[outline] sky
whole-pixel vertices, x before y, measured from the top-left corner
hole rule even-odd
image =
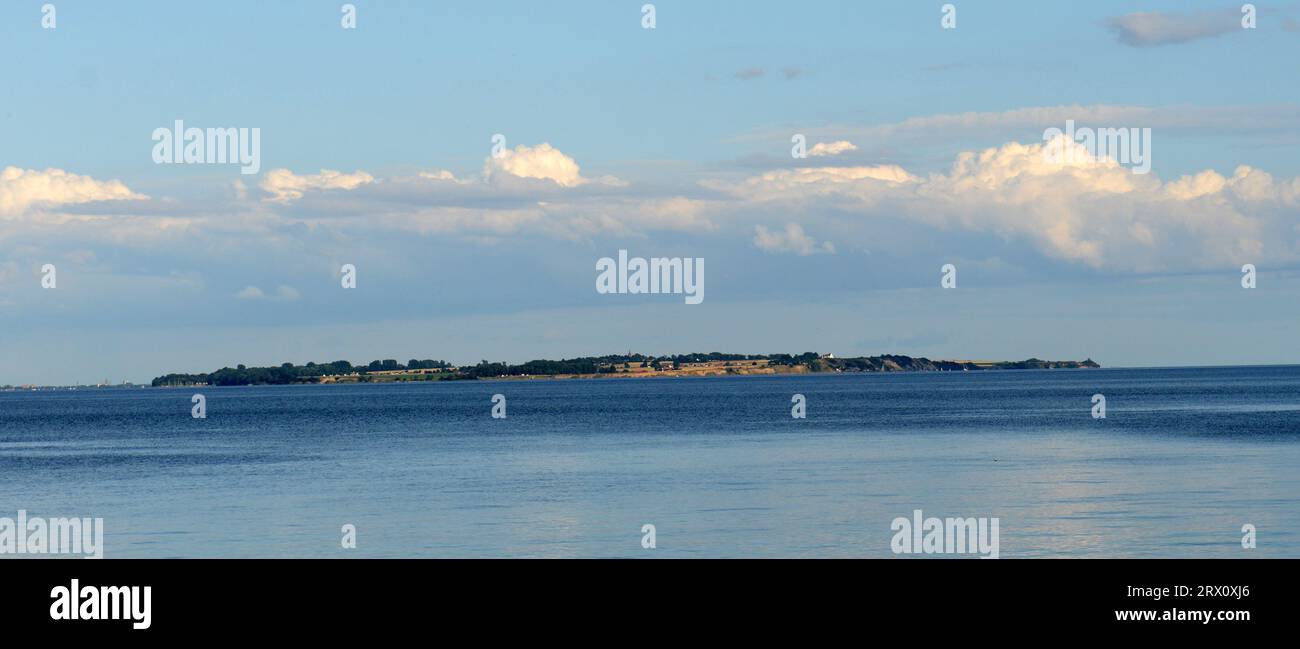
[[[0,385],[148,381],[159,374],[287,362],[427,358],[466,363],[638,352],[901,354],[966,360],[1094,359],[1106,367],[1300,363],[1295,324],[1300,318],[1300,2],[1252,2],[1254,28],[1243,27],[1243,4],[1227,2],[660,1],[649,29],[644,1],[478,2],[333,2],[127,2],[14,0],[0,9]],[[634,256],[705,259],[705,300],[687,305],[681,295],[601,294],[596,289],[598,259]],[[185,127],[259,129],[256,174],[235,165],[157,163],[155,131]],[[1050,158],[1048,129],[1149,129],[1149,173],[1065,141],[1066,161]],[[344,264],[356,267],[356,288],[341,286]],[[940,286],[947,264],[956,269],[956,288]],[[1245,264],[1256,267],[1255,288],[1242,287]]]

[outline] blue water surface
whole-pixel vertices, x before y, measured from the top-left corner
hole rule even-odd
[[[440,382],[436,383],[0,393],[0,515],[104,517],[105,557],[890,557],[891,521],[921,508],[926,516],[999,517],[1001,557],[1300,557],[1300,367],[1069,370],[780,376],[719,378]],[[198,391],[207,397],[207,419],[191,418],[191,396]],[[345,551],[340,543],[343,524],[357,526],[357,549]],[[507,396],[507,419],[490,417],[495,392]],[[790,417],[792,394],[807,398],[807,419]],[[1256,526],[1258,548],[1242,549],[1244,524]],[[1107,418],[1092,418],[1092,395],[1106,396]],[[644,524],[656,526],[656,549],[642,548]]]

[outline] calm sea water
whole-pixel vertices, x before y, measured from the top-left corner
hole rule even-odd
[[[103,516],[107,557],[415,557],[526,556],[627,557],[889,557],[892,519],[922,508],[927,516],[1000,517],[1001,557],[1300,557],[1300,367],[1273,367],[714,378],[702,379],[541,381],[0,393],[0,516]],[[190,396],[197,391],[207,395],[208,419],[192,420]],[[1242,550],[1240,530],[1247,522],[1258,528],[1258,548]],[[489,417],[493,393],[507,395],[508,419]],[[807,420],[790,418],[791,394],[807,396]],[[339,548],[344,523],[357,526],[357,550]],[[657,549],[641,549],[642,524],[656,525]],[[1107,397],[1107,419],[1091,418],[1092,394]]]

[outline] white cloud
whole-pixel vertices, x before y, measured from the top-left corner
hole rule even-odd
[[[584,177],[576,161],[545,142],[536,146],[519,146],[498,158],[486,157],[482,174],[459,177],[450,170],[438,169],[378,180],[364,173],[366,182],[347,195],[322,198],[308,194],[322,182],[309,182],[284,170],[271,171],[262,186],[285,200],[267,201],[269,209],[296,220],[350,227],[350,219],[364,217],[364,226],[431,234],[461,233],[490,239],[532,230],[560,238],[579,239],[602,233],[637,233],[646,230],[681,230],[704,231],[715,227],[704,215],[706,201],[671,195],[634,195],[624,190],[630,184],[608,174],[595,179]]]
[[[447,181],[462,184],[469,182],[457,178],[453,173],[447,170],[439,170],[431,172],[419,172],[418,177],[426,180]]]
[[[788,223],[784,231],[772,232],[762,225],[756,225],[755,230],[754,245],[760,249],[770,252],[791,252],[802,256],[806,256],[819,253],[829,253],[834,254],[835,249],[832,243],[828,241],[818,245],[814,239],[805,233],[802,227],[795,223]]]
[[[1162,183],[1154,174],[1139,175],[1109,159],[1092,160],[1080,146],[1071,164],[1051,163],[1043,153],[1045,145],[1013,143],[959,155],[948,173],[919,178],[895,167],[800,168],[774,171],[733,182],[713,182],[709,185],[749,204],[778,202],[782,215],[799,214],[804,219],[825,219],[863,223],[870,219],[899,218],[944,230],[959,229],[1027,241],[1047,256],[1109,270],[1140,272],[1229,266],[1247,262],[1300,260],[1300,245],[1290,224],[1300,200],[1300,178],[1280,183],[1261,171],[1240,166],[1230,178],[1211,170]],[[785,233],[760,232],[754,243],[763,249],[809,250],[810,237],[788,227]]]
[[[1077,155],[1067,165],[1047,160],[1041,143],[1008,143],[958,154],[945,172],[917,175],[898,165],[794,167],[743,175],[708,175],[691,188],[664,190],[648,186],[631,189],[585,178],[569,157],[547,145],[515,148],[497,167],[490,158],[487,171],[498,179],[439,170],[379,180],[364,172],[296,176],[285,169],[268,172],[261,187],[276,200],[239,200],[210,210],[157,200],[133,205],[144,212],[131,215],[44,212],[21,229],[0,229],[0,240],[20,231],[28,241],[75,242],[81,247],[112,246],[141,250],[197,245],[216,252],[251,237],[288,251],[305,237],[338,242],[361,240],[374,231],[460,236],[485,243],[509,236],[583,240],[603,235],[644,236],[658,232],[738,234],[760,250],[806,255],[832,252],[835,248],[870,249],[895,244],[910,248],[963,232],[983,234],[963,239],[1032,247],[1045,257],[1116,272],[1202,269],[1300,261],[1300,241],[1293,217],[1300,206],[1300,179],[1278,178],[1244,165],[1227,174],[1209,170],[1163,181],[1155,173],[1140,175],[1110,160]],[[5,214],[51,203],[139,197],[117,181],[104,182],[56,171],[26,172],[9,168],[0,180]],[[247,287],[240,299],[294,300],[297,292]],[[834,233],[835,245],[813,238],[809,233]],[[907,237],[881,241],[882,233]]]
[[[784,200],[802,201],[814,195],[830,195],[857,194],[863,198],[878,193],[880,187],[917,182],[918,178],[896,165],[853,167],[806,167],[768,171],[760,175],[744,179],[738,183],[720,180],[708,180],[701,182],[703,186],[725,192],[748,202],[762,202]]]
[[[335,189],[350,190],[374,182],[373,176],[361,170],[350,174],[332,170],[321,170],[320,174],[308,175],[297,175],[286,169],[275,169],[265,174],[260,187],[271,196],[267,200],[274,202],[286,203],[303,198],[306,191]]]
[[[109,200],[140,200],[148,197],[134,192],[118,180],[101,181],[90,177],[51,168],[44,171],[26,170],[10,166],[0,171],[0,216],[18,216],[33,208],[49,207]]]
[[[579,166],[574,159],[547,143],[543,143],[533,147],[519,145],[514,150],[504,149],[499,156],[490,157],[485,161],[483,174],[489,181],[503,173],[514,177],[549,180],[563,187],[570,188],[588,184],[591,180],[581,175]],[[613,176],[604,176],[598,182],[616,186],[623,183]]]
[[[851,142],[847,141],[836,141],[828,143],[818,143],[808,150],[808,156],[813,157],[835,156],[846,152],[855,151],[859,148]]]

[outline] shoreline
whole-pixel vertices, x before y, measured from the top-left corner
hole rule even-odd
[[[405,366],[392,359],[356,366],[345,360],[322,364],[312,363],[300,366],[288,362],[276,367],[226,367],[211,373],[191,374],[170,374],[154,378],[152,387],[186,387],[256,385],[409,382],[512,379],[547,380],[609,378],[663,378],[834,373],[957,372],[1008,370],[1100,368],[1091,358],[1080,361],[1048,361],[1036,358],[1019,361],[932,360],[924,357],[890,355],[838,358],[834,355],[818,353],[755,355],[712,353],[656,357],[634,354],[555,360],[536,360],[516,365],[485,360],[474,366],[455,366],[444,361],[411,359]]]
[[[964,374],[1007,371],[1024,372],[1070,370],[1139,371],[1175,370],[1272,369],[1300,367],[1300,363],[1276,363],[1271,364],[1215,365],[1161,366],[1123,366],[1088,368],[1033,368],[1014,370],[985,370],[978,372],[940,371],[864,372],[795,372],[758,374],[754,373],[638,376],[614,374],[523,376],[502,376],[460,380],[465,381],[517,382],[563,380],[694,379],[741,378],[800,376],[804,377],[856,375],[933,374]],[[359,381],[308,382],[277,384],[272,383],[220,386],[206,385],[174,385],[152,386],[147,384],[58,386],[0,386],[0,393],[98,391],[132,391],[144,389],[186,389],[198,387],[211,388],[278,387],[337,385],[381,385],[442,382],[437,380],[423,381]],[[448,382],[460,382],[455,380],[444,379]]]
[[[1016,372],[1036,372],[1135,369],[1199,369],[1195,367],[1176,368],[1035,368],[1011,370],[951,371],[888,371],[882,372],[852,371],[746,373],[730,373],[667,374],[653,375],[610,374],[512,376],[501,376],[466,379],[343,381],[281,383],[264,383],[233,385],[169,385],[155,386],[143,384],[94,386],[45,386],[0,388],[0,392],[51,392],[96,391],[175,390],[199,388],[303,387],[375,385],[392,385],[497,382],[588,381],[630,381],[705,380],[731,378],[823,377],[853,375],[968,374]],[[1285,367],[1281,366],[1205,366],[1210,367]]]
[[[219,387],[253,385],[414,382],[476,380],[557,380],[614,378],[681,378],[731,376],[922,372],[969,372],[1044,369],[1098,369],[1102,366],[1088,358],[1082,361],[1053,361],[1031,358],[1021,361],[943,360],[897,355],[845,357],[819,353],[754,355],[712,352],[663,356],[650,356],[629,354],[556,360],[534,360],[519,364],[483,361],[475,365],[457,366],[445,361],[412,359],[405,364],[389,359],[356,366],[346,360],[298,365],[289,362],[269,367],[228,366],[209,373],[172,373],[157,377],[145,386],[132,383],[111,384],[107,381],[89,385],[43,386],[32,384],[0,386],[0,391],[127,389],[142,387]]]

